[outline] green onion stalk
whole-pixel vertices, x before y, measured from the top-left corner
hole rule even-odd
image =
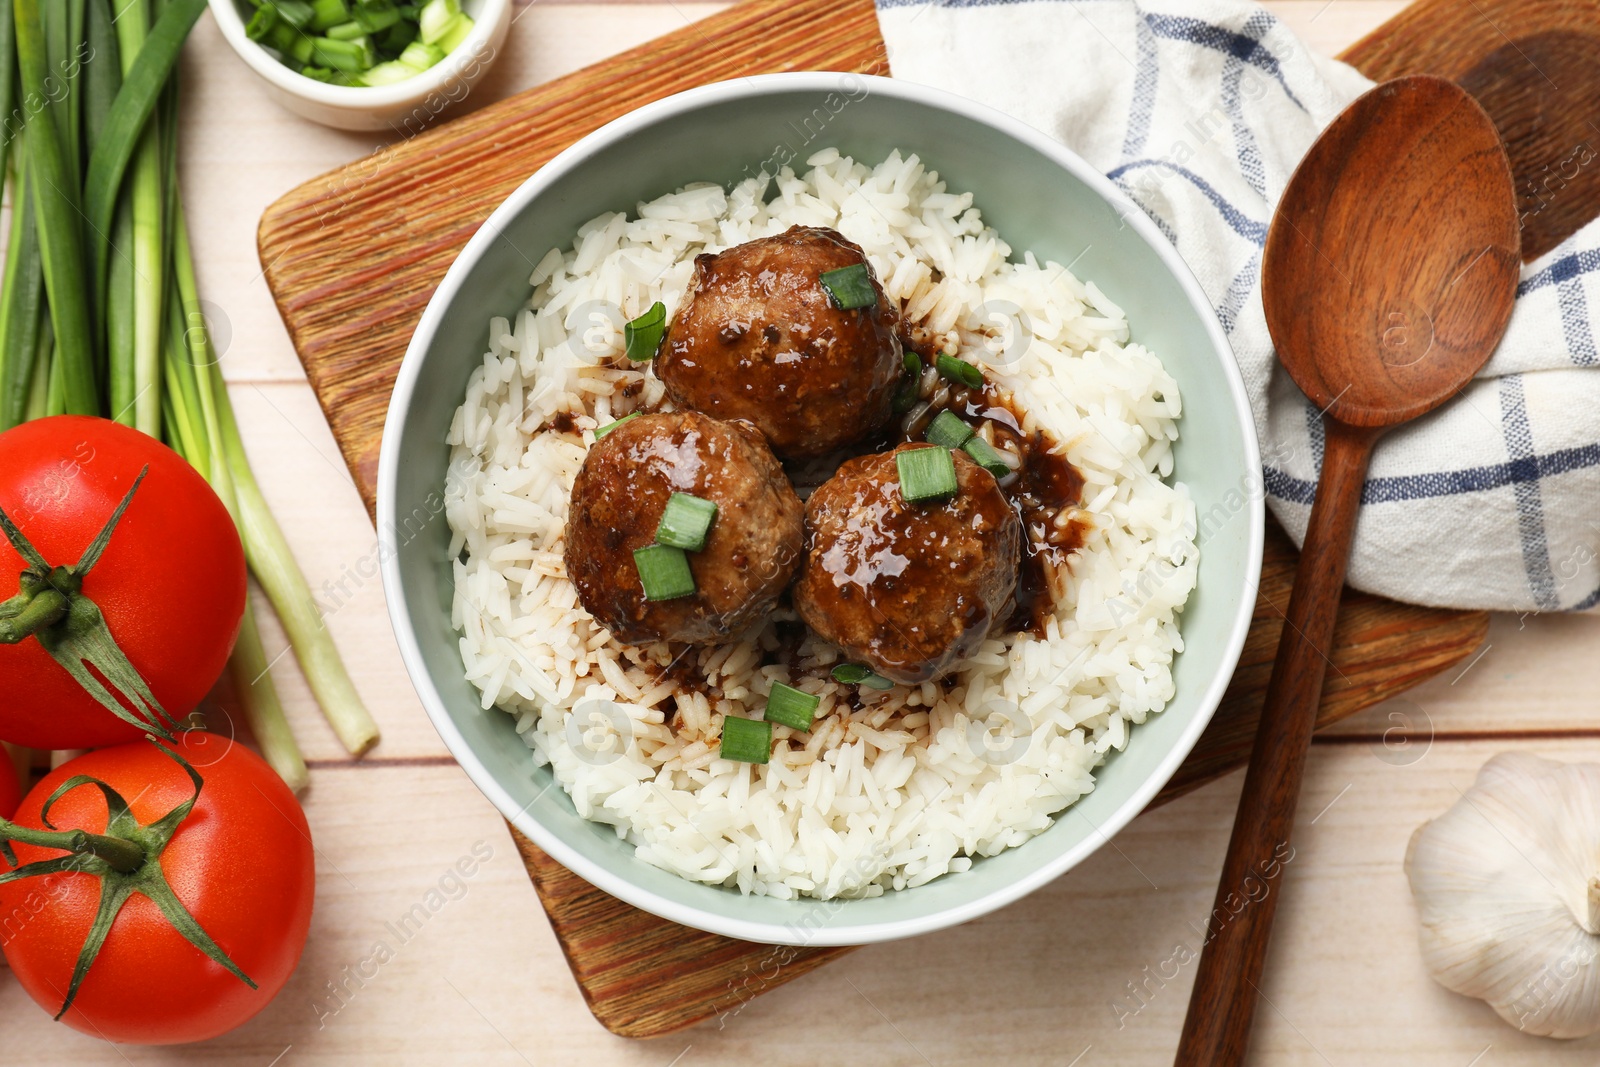
[[[36,352],[35,364],[23,419],[30,421],[51,414],[48,395],[48,384],[52,377],[51,361],[53,356],[54,344],[50,324],[47,317],[41,325]]]
[[[206,0],[0,0],[0,180],[9,179],[14,209],[0,289],[0,431],[32,418],[65,412],[109,416],[163,438],[203,474],[236,520],[251,568],[284,624],[311,688],[341,741],[356,755],[376,744],[378,729],[362,704],[250,468],[201,309],[192,254],[178,194],[175,66],[183,44]],[[305,762],[289,728],[251,606],[247,605],[229,670],[247,722],[270,764],[297,791],[308,783]],[[38,108],[17,110],[18,100],[43,102]]]
[[[209,341],[204,332],[185,325],[181,281],[188,234],[174,224],[171,272],[178,284],[168,286],[167,355],[159,365],[166,379],[163,408],[167,442],[206,478],[239,526],[239,508],[229,468],[222,454],[220,425],[216,416]],[[229,664],[230,679],[246,719],[265,759],[295,792],[308,787],[309,775],[303,756],[288,725],[254,614],[253,597],[247,593],[241,627]],[[177,204],[175,173],[168,202]],[[175,209],[168,214],[175,220],[181,217]]]
[[[192,396],[176,389],[170,394],[190,401],[173,405],[161,379],[193,367],[177,299],[170,301],[177,328],[163,329],[171,285],[166,217],[176,194],[176,156],[162,151],[164,139],[176,138],[175,111],[169,107],[156,111],[157,97],[171,94],[165,87],[187,27],[178,28],[169,20],[157,26],[157,39],[164,51],[146,48],[153,36],[148,25],[151,12],[142,0],[126,5],[113,16],[109,0],[88,0],[85,28],[90,58],[85,71],[85,126],[92,155],[87,183],[100,202],[115,203],[110,242],[96,246],[95,285],[107,308],[103,339],[112,418],[158,437],[163,433],[163,412],[190,414],[197,408]],[[310,781],[304,760],[288,726],[247,595],[240,631],[230,662],[230,674],[242,712],[266,759],[293,790],[302,790]],[[166,440],[205,476],[231,514],[235,512],[229,480],[217,478],[204,436],[177,437],[169,433]],[[99,262],[109,254],[103,282]]]
[[[15,176],[11,182],[13,209],[6,262],[0,286],[0,372],[0,432],[27,419],[45,414],[45,385],[49,376],[48,354],[54,345],[46,325],[45,288],[36,217],[32,203],[32,186],[24,156],[23,140],[19,135]]]
[[[230,402],[221,391],[219,404],[225,453],[238,495],[241,528],[252,571],[266,592],[286,630],[306,678],[329,723],[348,751],[357,756],[369,751],[380,739],[378,727],[361,701],[304,578],[248,464]],[[220,372],[214,366],[212,372],[220,387]]]
[[[140,137],[127,178],[130,203],[131,269],[138,282],[134,285],[131,328],[132,350],[117,353],[125,360],[131,353],[133,396],[120,405],[113,403],[113,415],[146,433],[159,437],[161,429],[161,394],[162,320],[165,313],[164,286],[163,183],[160,122],[150,122]],[[128,77],[147,39],[150,10],[146,0],[128,0],[115,21],[123,78]],[[125,389],[130,375],[126,367],[113,369],[111,378]]]
[[[122,184],[110,233],[110,247],[120,250],[111,261],[109,288],[100,292],[106,312],[102,325],[106,349],[107,381],[110,417],[124,425],[135,426],[137,387],[135,377],[135,294],[133,194],[127,183]],[[84,124],[86,144],[92,159],[112,131],[111,118],[116,98],[124,83],[116,19],[109,0],[88,0],[86,27],[88,53],[91,58],[84,68]]]
[[[340,741],[354,755],[364,754],[379,741],[379,729],[359,696],[280,526],[272,515],[249,464],[218,362],[214,355],[199,296],[185,216],[180,204],[173,213],[176,296],[181,309],[205,434],[212,445],[209,478],[226,483],[252,571],[266,593],[286,631],[309,686]]]
[[[47,395],[50,409],[88,416],[101,413],[95,370],[95,343],[82,224],[81,183],[69,164],[71,157],[64,139],[67,132],[78,129],[69,105],[76,103],[76,95],[51,94],[56,85],[51,79],[40,0],[14,0],[15,45],[23,101],[43,101],[43,105],[27,116],[27,167],[39,237],[40,258],[55,342]]]

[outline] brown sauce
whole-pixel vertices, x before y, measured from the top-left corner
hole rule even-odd
[[[696,648],[692,646],[668,645],[674,656],[660,673],[660,678],[670,678],[680,693],[698,692],[713,701],[721,695],[720,687],[712,686],[700,668]]]
[[[1083,478],[1064,456],[1057,454],[1058,442],[1048,432],[1023,433],[1024,413],[1017,401],[988,380],[980,390],[941,381],[942,391],[934,394],[935,401],[908,426],[905,414],[898,414],[889,428],[860,445],[861,451],[886,451],[905,441],[921,440],[928,424],[942,410],[952,410],[975,427],[987,420],[993,427],[994,445],[1021,458],[1018,474],[1001,480],[1001,487],[1022,520],[1025,533],[1014,607],[1003,632],[1027,632],[1042,637],[1046,620],[1054,613],[1053,574],[1068,565],[1068,558],[1083,544],[1090,525],[1071,513],[1082,504]],[[937,357],[902,333],[902,343],[929,365]]]
[[[957,386],[941,379],[936,401],[909,426],[904,413],[897,413],[887,428],[844,451],[821,459],[788,463],[785,469],[803,497],[831,476],[840,464],[856,456],[889,450],[904,442],[922,440],[927,425],[942,410],[953,410],[975,427],[986,421],[991,423],[995,446],[1021,458],[1017,475],[1001,480],[1001,488],[1023,522],[1024,538],[1013,608],[1000,632],[1044,635],[1046,622],[1054,613],[1053,575],[1069,565],[1069,557],[1083,544],[1091,524],[1072,514],[1082,503],[1083,478],[1064,456],[1057,454],[1058,441],[1047,432],[1023,433],[1024,411],[1015,399],[987,379],[981,390]],[[795,619],[777,622],[777,647],[762,654],[762,665],[786,664],[799,676],[830,677],[827,667],[800,671],[799,651],[810,630]],[[700,671],[692,649],[675,657],[665,672],[683,692],[699,692],[714,700],[722,694]],[[920,337],[901,332],[905,350],[917,353],[925,365],[932,365],[938,353]],[[560,412],[550,420],[549,427],[567,433],[575,430],[572,413]],[[850,686],[840,699],[854,711],[865,707],[859,688]],[[642,383],[632,382],[622,392],[632,400],[642,392]],[[957,683],[955,674],[940,680],[947,691]],[[668,721],[676,729],[676,711]],[[657,410],[653,405],[638,410]]]
[[[800,656],[800,649],[809,633],[808,628],[801,621],[790,619],[781,619],[774,624],[774,633],[776,640],[776,647],[770,650],[763,650],[761,661],[762,666],[779,665],[791,666],[798,663]]]
[[[1007,624],[1007,630],[1044,635],[1045,622],[1054,612],[1052,574],[1067,565],[1067,558],[1083,544],[1089,523],[1070,514],[1081,502],[1083,478],[1064,457],[1051,451],[1053,443],[1045,434],[1035,434],[1036,439],[1026,451],[1022,473],[1008,492],[1024,523],[1025,535],[1013,615]]]

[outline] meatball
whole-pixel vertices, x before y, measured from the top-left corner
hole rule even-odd
[[[825,272],[866,263],[861,248],[829,228],[793,227],[784,233],[695,258],[695,277],[687,299],[670,326],[655,368],[675,404],[726,419],[745,419],[761,430],[781,458],[818,457],[864,438],[887,423],[903,368],[897,308],[886,298],[869,264],[866,271],[876,300],[873,305],[841,311],[819,278]]]
[[[624,644],[648,644],[658,641],[714,643],[731,637],[771,609],[797,567],[802,545],[802,505],[762,436],[745,424],[723,422],[692,411],[643,415],[619,424],[591,447],[574,482],[565,540],[565,564],[583,607]],[[696,589],[692,595],[663,601],[647,601],[632,552],[653,543],[666,503],[673,492],[689,493],[718,505],[704,548],[687,554]]]
[[[914,441],[891,451],[852,459],[811,495],[806,512],[806,548],[793,594],[794,607],[813,630],[842,649],[846,656],[897,682],[914,684],[939,677],[975,651],[993,628],[1010,614],[1019,571],[1022,523],[993,476],[959,450],[953,453],[959,492],[944,504],[908,503],[901,496],[895,455],[903,451],[936,446]]]

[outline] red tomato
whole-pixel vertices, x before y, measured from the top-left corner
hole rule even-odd
[[[117,644],[168,713],[178,721],[192,711],[220,676],[237,636],[246,594],[245,562],[240,538],[228,512],[203,478],[179,455],[143,433],[103,419],[61,415],[25,423],[0,435],[0,505],[51,565],[74,565],[114,512],[143,467],[150,468],[100,559],[84,581],[82,593],[98,605]],[[139,739],[144,732],[122,721],[93,699],[31,636],[16,645],[0,645],[0,739],[40,749],[89,748]],[[26,562],[0,536],[0,600],[16,595]]]
[[[8,753],[0,745],[0,818],[10,818],[21,801],[21,791],[14,765]]]
[[[124,905],[62,1022],[80,1031],[118,1043],[175,1044],[206,1040],[238,1027],[261,1011],[285,985],[299,961],[308,933],[314,896],[314,859],[307,821],[293,794],[261,758],[228,738],[197,731],[180,735],[177,747],[205,779],[199,799],[159,857],[168,884],[200,926],[260,988],[253,990],[182,937],[148,898],[135,894]],[[99,902],[101,883],[92,873],[65,872],[0,884],[0,917],[9,917],[3,953],[23,988],[53,1015],[60,1009]],[[126,799],[137,822],[147,826],[192,795],[192,784],[180,766],[147,741],[91,752],[54,770],[25,798],[14,822],[23,827],[41,828],[41,804],[67,778],[81,773],[107,782]],[[105,831],[108,807],[98,789],[85,785],[65,795],[50,812],[57,828]],[[63,852],[19,843],[13,846],[21,864],[60,856]]]

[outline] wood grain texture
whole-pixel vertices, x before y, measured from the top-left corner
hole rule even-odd
[[[755,73],[801,69],[886,71],[874,10],[866,0],[749,1],[593,67],[493,105],[302,186],[268,209],[259,229],[260,254],[272,292],[364,500],[371,510],[382,419],[400,358],[424,306],[455,255],[496,205],[541,164],[577,138],[636,106],[694,85]],[[519,839],[558,938],[592,1012],[609,1030],[630,1036],[657,1036],[726,1011],[848,950],[782,950],[721,939],[654,918],[601,893]],[[1485,637],[1488,616],[1408,606],[1345,590],[1317,725],[1324,726],[1416,685],[1467,656]],[[1247,758],[1289,596],[1297,554],[1271,523],[1254,623],[1232,685],[1201,743],[1156,801],[1162,803],[1241,765]],[[1370,76],[1381,79],[1414,67],[1462,76],[1508,42],[1472,10],[1476,5],[1505,19],[1509,4],[1464,0],[1425,0],[1345,55]],[[1594,23],[1594,4],[1540,0],[1517,8],[1568,33]],[[1551,204],[1535,214],[1553,235],[1580,213]],[[1508,136],[1516,166],[1526,169],[1544,141]],[[1494,63],[1477,75],[1494,83]],[[1509,100],[1528,91],[1501,88]]]
[[[1331,644],[1329,673],[1315,723],[1319,730],[1412,688],[1452,666],[1483,641],[1489,630],[1485,613],[1451,612],[1400,603],[1345,588]],[[1163,804],[1245,764],[1249,758],[1292,591],[1298,554],[1282,529],[1269,516],[1260,588],[1251,626],[1238,666],[1215,716],[1191,754],[1151,805]]]
[[[1175,1062],[1178,1067],[1237,1067],[1244,1059],[1280,892],[1277,884],[1293,854],[1292,831],[1328,662],[1325,653],[1335,625],[1366,474],[1378,431],[1352,429],[1329,419],[1323,462],[1310,522],[1271,676],[1263,699],[1257,733],[1213,908],[1207,917],[1204,943]]]
[[[1476,97],[1495,122],[1512,160],[1522,225],[1523,256],[1530,260],[1546,253],[1595,216],[1600,200],[1600,11],[1592,0],[1421,0],[1346,51],[1343,57],[1372,79],[1381,81],[1417,73],[1433,73],[1456,81]]]
[[[1357,98],[1324,130],[1298,165],[1276,207],[1262,258],[1264,310],[1281,365],[1322,414],[1326,439],[1320,474],[1293,589],[1197,971],[1176,1060],[1179,1067],[1235,1067],[1244,1062],[1280,893],[1272,886],[1294,854],[1295,818],[1328,663],[1324,650],[1332,637],[1373,448],[1385,431],[1431,411],[1466,386],[1494,353],[1513,311],[1520,268],[1519,226],[1510,166],[1493,122],[1462,87],[1443,77],[1418,74],[1388,81]]]
[[[565,957],[590,1010],[609,1031],[625,1037],[644,1038],[668,1034],[705,1019],[734,1013],[750,1000],[853,950],[848,947],[818,948],[753,944],[701,931],[652,916],[601,891],[551,859],[514,828],[510,831],[533,879]]]

